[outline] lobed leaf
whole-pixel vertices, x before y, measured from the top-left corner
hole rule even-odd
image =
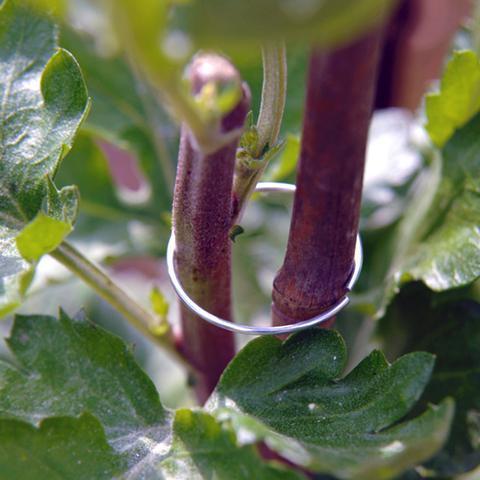
[[[180,479],[218,478],[223,480],[256,478],[294,480],[303,477],[260,459],[252,446],[238,446],[234,432],[206,413],[181,410],[174,415],[163,407],[153,384],[136,363],[129,348],[119,339],[90,322],[82,314],[73,320],[61,311],[59,319],[45,316],[17,316],[8,344],[15,356],[17,365],[0,362],[0,478],[12,478],[9,472],[15,472],[19,478],[73,478]],[[30,475],[29,471],[36,463],[40,468]]]
[[[445,144],[440,152],[434,152],[431,164],[425,169],[419,180],[389,245],[389,249],[393,254],[384,284],[380,288],[377,316],[381,317],[389,303],[404,283],[421,280],[433,291],[444,291],[468,285],[480,277],[480,145],[478,134],[480,126],[480,98],[480,63],[474,52],[462,52],[456,54],[447,68],[442,92],[434,97],[440,106],[433,118],[430,112],[430,129],[434,128],[433,120],[448,129],[448,133],[440,143]]]
[[[452,402],[448,400],[437,407],[432,407],[420,417],[390,428],[407,414],[419,398],[430,377],[434,361],[433,356],[424,352],[406,355],[389,366],[381,352],[373,352],[343,379],[339,380],[346,363],[346,350],[342,338],[335,332],[324,330],[313,330],[294,335],[283,343],[276,338],[262,337],[248,344],[235,358],[225,372],[210,402],[210,408],[221,420],[230,419],[239,431],[248,431],[253,439],[263,439],[272,448],[293,461],[316,471],[331,473],[341,478],[392,478],[406,468],[430,457],[442,446],[447,437],[453,410]]]
[[[204,412],[181,409],[176,412],[175,420],[173,426],[174,431],[173,446],[171,453],[161,464],[163,476],[168,479],[178,479],[183,478],[197,480],[215,478],[229,480],[246,480],[252,478],[258,478],[264,480],[299,480],[305,477],[292,471],[260,461],[252,446],[238,446],[234,432],[220,425],[214,417]]]
[[[19,441],[29,446],[29,459],[41,464],[63,446],[69,450],[59,461],[58,469],[68,473],[79,462],[87,464],[91,472],[106,470],[105,479],[114,469],[122,478],[177,479],[218,478],[222,480],[256,478],[293,480],[302,476],[271,463],[261,461],[250,444],[262,439],[272,448],[293,461],[317,471],[333,472],[341,478],[389,478],[432,455],[446,439],[453,405],[446,401],[414,419],[391,428],[386,428],[403,417],[417,400],[428,380],[433,364],[433,356],[423,353],[406,355],[390,366],[380,352],[374,352],[343,380],[337,380],[345,365],[345,345],[336,332],[317,330],[294,335],[283,344],[275,338],[261,338],[250,343],[229,366],[212,401],[214,416],[202,411],[179,410],[173,415],[163,408],[153,385],[135,362],[129,349],[117,338],[80,316],[73,320],[61,311],[59,320],[45,316],[17,316],[8,344],[16,358],[16,366],[0,362],[0,437],[10,452]],[[21,476],[29,464],[23,463],[24,455],[9,458],[10,468]],[[88,451],[95,447],[96,457]]]
[[[114,255],[122,253],[163,254],[169,233],[169,224],[165,219],[171,207],[171,193],[174,173],[173,160],[178,143],[177,129],[169,123],[157,97],[152,94],[151,87],[141,80],[122,57],[116,55],[107,55],[98,48],[98,41],[64,28],[61,35],[61,44],[72,51],[81,64],[92,101],[91,111],[72,150],[57,177],[59,185],[68,185],[74,182],[81,190],[80,214],[73,234],[78,241],[97,244],[101,240],[105,245],[107,251]],[[142,229],[131,229],[132,221],[142,223]]]
[[[78,193],[71,186],[58,191],[52,181],[61,161],[71,147],[75,134],[87,111],[89,103],[86,88],[77,63],[67,51],[56,48],[56,29],[49,19],[36,15],[19,0],[5,0],[0,7],[0,172],[0,316],[18,305],[32,278],[35,261],[42,255],[54,249],[69,232],[76,216]],[[26,228],[20,239],[20,249],[16,242],[17,236]],[[45,242],[36,242],[37,238],[43,238]]]
[[[419,243],[417,250],[406,268],[412,278],[423,280],[432,290],[445,290],[465,285],[473,281],[480,276],[480,231],[478,227],[480,223],[480,144],[477,133],[480,126],[480,115],[476,115],[465,127],[458,131],[446,145],[443,151],[442,177],[426,219],[429,229]]]
[[[101,424],[89,414],[85,414],[77,419],[57,417],[43,420],[38,428],[21,421],[0,419],[0,480],[9,480],[17,477],[26,480],[94,479],[101,480],[109,480],[116,477],[122,470],[124,462],[120,455],[114,452],[106,441]]]
[[[108,334],[80,315],[75,321],[70,320],[64,312],[60,312],[59,320],[46,316],[17,316],[8,344],[14,353],[21,369],[16,368],[4,363],[0,363],[0,415],[35,423],[40,419],[52,416],[77,416],[87,410],[99,419],[107,430],[108,435],[117,438],[127,434],[129,430],[148,427],[164,420],[167,414],[161,405],[156,391],[152,383],[135,362],[129,350],[120,339]]]
[[[480,113],[453,136],[443,149],[443,159],[438,158],[423,175],[423,180],[417,186],[417,190],[398,227],[392,245],[392,250],[395,254],[385,284],[385,293],[380,302],[378,317],[383,314],[386,307],[403,284],[414,281],[422,281],[433,291],[443,291],[468,285],[480,277],[480,144],[477,133],[480,126]]]

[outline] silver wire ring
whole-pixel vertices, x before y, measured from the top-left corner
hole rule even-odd
[[[336,315],[349,304],[349,297],[346,295],[326,311],[316,316],[298,323],[280,326],[260,327],[230,322],[207,311],[192,300],[181,284],[177,276],[174,264],[174,255],[176,246],[174,233],[172,229],[171,237],[168,244],[166,257],[168,274],[173,287],[175,291],[184,304],[194,313],[206,321],[220,328],[237,333],[251,335],[273,335],[288,334],[319,325]],[[294,193],[296,190],[296,186],[291,184],[271,182],[262,182],[257,184],[255,192],[260,193],[270,193],[274,192],[285,193]],[[363,254],[360,236],[358,234],[355,252],[354,265],[354,270],[347,285],[348,292],[352,289],[360,274],[363,260]]]

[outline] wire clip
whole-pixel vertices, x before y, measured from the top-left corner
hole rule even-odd
[[[174,258],[176,245],[173,230],[167,248],[167,269],[170,280],[175,291],[183,303],[194,313],[204,320],[217,327],[237,333],[251,335],[273,335],[288,334],[316,326],[335,316],[349,304],[349,298],[347,294],[327,310],[316,316],[298,323],[288,325],[264,327],[235,323],[229,321],[219,317],[207,311],[197,304],[188,294],[184,289],[177,275],[174,262]],[[288,193],[293,194],[296,190],[296,186],[292,184],[272,182],[259,182],[256,187],[255,192],[260,193]],[[360,274],[363,261],[363,251],[360,237],[358,234],[357,239],[354,261],[354,270],[347,285],[348,291],[352,290]]]

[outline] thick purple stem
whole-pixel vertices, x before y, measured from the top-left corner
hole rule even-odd
[[[352,272],[356,238],[358,228],[367,136],[371,117],[380,47],[382,35],[377,31],[351,45],[329,53],[313,51],[310,60],[305,114],[296,192],[289,238],[285,261],[274,282],[273,301],[273,320],[275,324],[293,323],[317,315],[336,302],[346,293],[346,285]]]
[[[221,317],[231,320],[231,241],[229,237],[232,215],[232,188],[236,149],[248,109],[249,99],[244,87],[243,97],[236,107],[220,121],[219,128],[221,134],[238,131],[238,135],[225,146],[213,152],[204,153],[185,124],[182,129],[173,207],[173,224],[177,245],[175,258],[178,276],[191,297],[204,308]],[[186,357],[199,372],[196,382],[196,391],[201,403],[209,396],[224,369],[235,353],[234,338],[231,333],[208,324],[182,305],[181,309],[182,331],[182,343],[180,347]],[[207,83],[213,82],[220,86],[235,79],[240,85],[239,75],[225,58],[214,55],[203,55],[196,58],[188,71],[194,92],[198,93]]]

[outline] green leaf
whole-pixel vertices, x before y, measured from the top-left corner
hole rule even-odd
[[[172,31],[181,28],[191,38],[201,46],[221,48],[232,46],[235,50],[244,45],[253,46],[259,40],[286,39],[304,41],[314,40],[316,44],[326,47],[342,42],[348,41],[366,31],[390,13],[396,2],[389,0],[364,0],[360,2],[352,0],[264,0],[260,2],[253,0],[192,0],[187,2],[173,2],[180,4],[175,7]]]
[[[446,395],[450,395],[455,399],[456,409],[450,438],[445,447],[426,467],[442,477],[453,476],[472,470],[480,463],[480,426],[477,421],[480,410],[480,353],[478,347],[480,340],[480,304],[470,299],[471,293],[467,289],[441,294],[433,293],[420,284],[406,285],[389,308],[385,317],[381,321],[379,334],[395,355],[399,352],[408,352],[419,348],[424,349],[436,355],[437,359],[432,378],[420,401],[420,405],[437,402]]]
[[[412,278],[423,280],[432,290],[444,290],[469,284],[480,276],[480,232],[478,228],[480,221],[480,143],[477,133],[480,126],[480,115],[476,115],[467,125],[457,132],[445,146],[443,153],[442,177],[437,191],[426,217],[426,223],[429,228],[424,234],[406,269]]]
[[[109,443],[124,459],[128,468],[132,468],[150,455],[155,459],[154,448],[169,450],[167,440],[171,427],[170,414],[162,407],[155,386],[136,363],[131,352],[120,339],[108,333],[81,316],[72,321],[65,313],[61,312],[59,320],[46,316],[17,316],[8,344],[16,358],[19,368],[0,362],[0,418],[20,420],[36,425],[43,420],[53,417],[77,417],[87,412],[96,417]],[[79,459],[88,463],[88,456],[83,458],[78,450]]]
[[[346,363],[346,350],[342,338],[335,332],[324,330],[313,330],[294,335],[283,343],[278,339],[267,337],[260,338],[248,344],[235,358],[224,373],[210,404],[211,408],[220,419],[230,418],[238,430],[248,431],[254,438],[265,440],[269,446],[294,462],[316,471],[331,473],[341,478],[369,479],[374,478],[383,479],[392,478],[403,470],[433,455],[443,444],[447,436],[453,409],[451,401],[447,400],[437,407],[432,407],[421,416],[392,428],[388,428],[403,418],[415,404],[429,380],[434,361],[433,355],[425,353],[415,353],[402,357],[390,366],[380,352],[373,352],[343,379],[339,380]]]
[[[430,97],[429,129],[434,141],[436,135],[445,135],[437,143],[443,145],[442,150],[431,149],[426,152],[429,163],[418,175],[400,221],[384,237],[389,237],[386,241],[378,242],[367,256],[377,270],[371,283],[371,290],[365,297],[364,306],[375,311],[378,319],[383,316],[388,305],[404,284],[414,281],[422,281],[431,289],[439,292],[468,285],[480,277],[480,180],[480,145],[478,134],[480,122],[480,62],[473,52],[465,51],[456,53],[448,65],[440,93]]]
[[[300,153],[300,140],[299,136],[291,134],[287,134],[285,141],[285,146],[281,152],[269,166],[265,174],[265,179],[268,181],[279,181],[284,180],[292,176],[296,169]]]
[[[480,127],[480,113],[453,136],[445,146],[442,152],[442,158],[436,157],[432,164],[424,173],[398,227],[390,248],[394,253],[387,279],[381,287],[382,291],[378,316],[382,316],[386,307],[403,284],[418,280],[423,282],[433,291],[443,291],[464,286],[474,282],[480,275],[480,232],[478,226],[480,222],[480,140],[478,134]]]
[[[254,478],[265,480],[301,480],[303,476],[287,470],[261,461],[252,446],[238,446],[234,432],[221,425],[210,415],[203,412],[181,409],[176,412],[174,424],[174,434],[172,455],[167,457],[161,464],[163,473],[169,478],[176,479],[184,478],[195,480],[208,479],[243,480]]]
[[[115,453],[106,441],[102,427],[96,419],[90,415],[85,414],[77,419],[71,418],[54,418],[43,421],[38,428],[21,421],[0,419],[0,480],[10,480],[15,477],[24,480],[88,479],[109,480],[115,477],[122,469],[124,462],[120,455]]]
[[[93,472],[105,469],[105,477],[99,474],[98,478],[111,478],[110,473],[112,468],[132,479],[188,479],[217,478],[222,480],[256,478],[297,480],[301,477],[269,463],[263,462],[251,446],[239,447],[234,432],[205,413],[182,410],[177,413],[172,425],[172,414],[163,407],[153,384],[136,363],[129,348],[118,338],[80,316],[72,320],[62,311],[59,319],[46,316],[17,316],[8,344],[15,356],[16,366],[0,361],[0,441],[10,449],[20,441],[28,449],[31,462],[43,464],[56,452],[63,457],[55,460],[67,478],[77,478],[66,474],[83,464]],[[32,464],[22,463],[20,455],[10,468],[18,468],[18,478],[28,478],[27,471]],[[61,445],[69,449],[67,454],[62,454]],[[4,450],[0,449],[0,467]],[[91,447],[97,449],[94,456],[90,451]],[[97,478],[87,475],[79,478]]]
[[[161,290],[154,286],[150,294],[150,302],[153,310],[155,314],[159,316],[161,319],[166,320],[169,310],[169,304]]]
[[[16,238],[17,249],[23,258],[30,262],[38,261],[42,255],[55,249],[72,230],[71,224],[56,219],[48,216],[41,211],[34,220],[30,223],[20,232]]]
[[[54,416],[78,416],[86,410],[96,416],[105,428],[108,438],[119,439],[132,430],[150,427],[165,420],[167,415],[160,403],[157,393],[152,383],[135,362],[130,352],[121,340],[107,333],[81,316],[73,322],[62,311],[59,320],[46,316],[17,316],[8,344],[14,353],[21,366],[21,370],[2,363],[0,369],[0,416],[24,420],[36,424],[39,419]]]
[[[459,127],[460,128],[472,118],[480,109],[480,62],[476,54],[472,51],[460,51],[454,53],[446,68],[442,78],[440,92],[427,95],[426,100],[426,111],[428,122],[426,128],[432,140],[437,146],[442,147]]]
[[[178,146],[176,128],[168,123],[158,100],[151,92],[150,87],[136,77],[124,59],[119,56],[105,56],[92,39],[65,28],[61,36],[61,44],[73,52],[81,64],[93,103],[91,111],[71,152],[58,175],[58,182],[65,185],[75,182],[82,193],[79,218],[74,234],[79,241],[97,243],[100,239],[109,245],[115,244],[115,254],[121,252],[162,253],[170,232],[162,219],[171,207],[171,193],[173,182],[173,154]],[[105,152],[99,146],[105,147],[106,143],[110,146],[109,153],[111,164],[115,164],[115,157],[128,156],[134,161],[145,183],[142,192],[146,192],[140,203],[129,201],[114,182]],[[133,221],[142,223],[143,230],[148,229],[148,234],[139,237],[131,227]],[[88,18],[80,18],[81,24],[88,23]]]
[[[60,223],[69,224],[62,229],[66,236],[76,216],[77,191],[70,187],[58,191],[51,180],[59,167],[61,161],[70,148],[76,132],[88,109],[88,96],[78,65],[74,59],[67,51],[56,48],[56,27],[46,18],[37,16],[30,10],[22,6],[20,0],[6,0],[0,7],[0,97],[2,101],[0,113],[0,252],[0,315],[14,308],[18,305],[32,278],[34,265],[24,260],[17,248],[16,237],[25,228],[19,243],[30,260],[36,260],[61,241]],[[32,249],[32,244],[27,248],[27,238],[33,232],[45,241]],[[45,221],[45,216],[57,221]]]
[[[152,311],[155,313],[155,322],[148,327],[158,336],[166,335],[170,330],[170,325],[168,321],[168,315],[170,306],[162,291],[159,288],[155,287],[151,290],[149,299]]]

